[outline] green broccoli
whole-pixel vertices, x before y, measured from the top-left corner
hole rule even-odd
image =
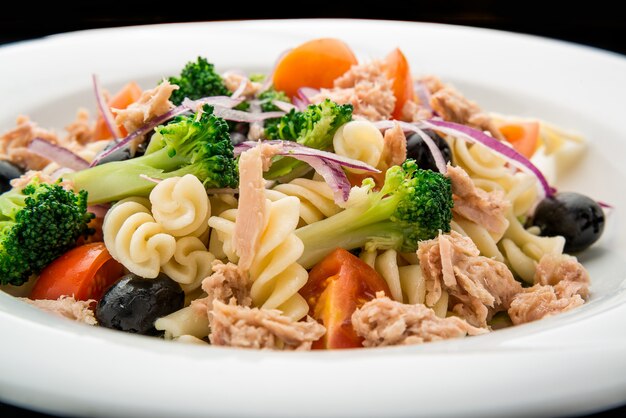
[[[348,104],[340,105],[327,99],[321,103],[310,106],[303,112],[292,110],[281,118],[277,123],[269,125],[265,130],[266,138],[271,140],[276,139],[295,141],[308,147],[325,150],[332,146],[333,137],[338,128],[352,119],[352,105]],[[296,168],[305,164],[286,156],[273,163],[266,176],[271,180],[288,174]]]
[[[186,64],[179,77],[169,77],[168,81],[179,86],[178,90],[173,91],[170,100],[176,105],[180,105],[185,97],[194,100],[209,96],[226,95],[232,95],[225,85],[221,76],[214,70],[214,65],[210,63],[203,57],[198,57],[197,62],[192,61]]]
[[[32,274],[37,274],[52,261],[76,245],[77,240],[81,237],[87,237],[95,231],[87,226],[95,216],[87,211],[87,191],[81,191],[77,193],[63,189],[59,184],[52,185],[40,182],[35,176],[23,189],[13,189],[0,196],[0,284],[23,285]]]
[[[400,166],[393,166],[387,171],[384,185],[379,192],[369,192],[369,198],[365,202],[349,208],[324,220],[309,225],[296,230],[296,235],[304,242],[304,252],[299,261],[305,268],[310,268],[338,246],[348,250],[366,245],[381,249],[395,249],[401,251],[416,251],[419,241],[435,238],[440,230],[449,233],[453,204],[450,180],[442,174],[427,170],[419,169],[414,160],[408,160]]]
[[[180,116],[166,125],[157,127],[149,143],[144,156],[122,161],[115,161],[66,175],[69,180],[73,181],[76,187],[88,191],[90,204],[115,201],[132,196],[148,196],[156,183],[145,178],[161,179],[192,174],[199,178],[207,188],[237,187],[238,175],[227,123],[222,119],[212,114],[213,110],[211,106],[205,105],[202,112],[194,115]]]

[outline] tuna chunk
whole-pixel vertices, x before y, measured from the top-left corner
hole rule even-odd
[[[238,267],[244,271],[249,270],[259,245],[260,237],[267,222],[269,211],[265,196],[265,181],[263,177],[263,171],[268,169],[272,158],[278,151],[280,147],[259,143],[259,145],[242,153],[239,160],[239,197],[238,210],[233,239],[235,251],[239,257]]]
[[[426,284],[426,304],[431,307],[440,299],[443,289],[449,293],[451,310],[474,326],[486,327],[488,319],[496,312],[508,309],[514,296],[521,291],[521,285],[514,279],[512,274],[504,264],[495,260],[479,255],[479,251],[471,239],[453,231],[448,235],[442,234],[432,240],[420,242],[417,252],[421,270]]]
[[[40,138],[52,143],[56,144],[60,141],[55,133],[38,127],[35,123],[31,122],[27,116],[19,116],[16,121],[17,126],[0,137],[0,159],[7,160],[23,168],[31,170],[42,170],[50,161],[49,159],[38,155],[28,150],[28,146],[34,138]]]
[[[379,165],[381,169],[387,169],[395,165],[400,165],[405,161],[407,157],[406,138],[404,133],[398,123],[394,127],[385,131],[384,138],[383,148]]]
[[[127,132],[133,132],[152,119],[166,113],[175,106],[169,100],[173,91],[179,88],[177,85],[170,84],[167,80],[163,80],[158,86],[153,89],[144,91],[138,100],[130,105],[125,109],[111,109],[115,115],[115,122],[119,125],[123,125]]]
[[[325,332],[324,327],[309,317],[306,322],[296,322],[284,315],[278,310],[272,310],[243,307],[232,303],[228,305],[216,300],[213,306],[212,332],[209,337],[212,344],[216,345],[247,348],[286,350],[307,350],[311,348],[312,342],[317,340],[323,336]]]
[[[381,346],[419,344],[434,341],[463,337],[467,335],[480,335],[489,331],[485,329],[474,327],[462,319],[455,317],[441,318],[437,317],[433,310],[422,304],[410,305],[394,301],[384,296],[384,292],[377,292],[377,298],[366,303],[354,312],[351,318],[352,324],[357,334],[364,338],[363,346],[368,347],[377,347]]]
[[[94,129],[90,121],[89,112],[84,109],[79,109],[77,113],[76,118],[73,122],[66,126],[65,129],[69,134],[61,141],[62,145],[74,151],[78,151],[76,144],[84,145],[93,141],[93,135]]]
[[[431,76],[420,79],[427,87],[431,94],[430,105],[435,112],[446,121],[458,123],[469,126],[482,131],[488,131],[495,138],[500,140],[504,139],[490,116],[482,111],[480,107],[474,102],[466,98],[458,91],[454,88],[441,82],[437,77]]]
[[[322,89],[320,93],[310,98],[311,102],[318,103],[327,98],[339,104],[352,104],[354,108],[353,115],[373,121],[389,119],[394,109],[396,100],[392,88],[392,82],[385,76],[383,61],[372,61],[372,62],[356,65],[334,81],[334,87],[330,89]]]
[[[509,202],[505,200],[504,193],[500,191],[487,192],[476,187],[470,177],[461,167],[448,165],[447,174],[451,181],[454,204],[453,209],[453,213],[476,223],[484,227],[495,235],[498,240],[504,233],[509,226],[509,222],[506,218],[506,212],[510,206]]]
[[[211,320],[211,312],[213,308],[214,301],[219,301],[223,303],[228,303],[233,297],[237,304],[241,306],[251,306],[252,302],[249,287],[250,281],[248,275],[240,270],[237,265],[230,263],[225,264],[218,260],[214,260],[212,264],[213,273],[202,281],[202,290],[207,293],[207,297],[194,300],[192,304],[196,310],[204,309],[207,313],[209,320]]]
[[[245,86],[241,96],[245,97],[249,99],[255,97],[262,87],[262,83],[254,82],[250,81],[245,75],[229,72],[222,74],[222,77],[225,85],[230,92],[233,93],[239,88],[242,83],[245,83]]]
[[[96,325],[97,323],[93,312],[89,307],[91,303],[95,303],[95,300],[79,301],[75,300],[74,297],[62,296],[57,300],[33,300],[26,298],[18,298],[44,311],[79,322],[80,322],[90,325]]]
[[[432,111],[425,107],[418,104],[412,100],[408,100],[404,105],[402,109],[401,118],[404,121],[411,122],[415,122],[426,119],[429,119],[433,117]]]
[[[541,259],[536,269],[534,286],[515,296],[508,311],[512,321],[515,325],[537,320],[573,309],[583,304],[589,293],[589,275],[582,265],[573,257],[564,254],[560,255],[546,254]]]

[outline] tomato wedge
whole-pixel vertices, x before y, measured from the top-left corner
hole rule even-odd
[[[540,123],[535,121],[536,122],[527,122],[507,123],[497,126],[499,130],[506,139],[513,145],[514,149],[527,158],[531,158],[537,149],[539,142],[539,137]]]
[[[324,325],[327,331],[323,338],[313,343],[313,349],[355,348],[362,346],[363,339],[356,335],[351,323],[351,317],[355,310],[368,301],[374,299],[377,291],[384,291],[388,296],[390,292],[385,280],[368,265],[357,257],[343,249],[337,248],[311,270],[307,284],[300,290],[300,294],[307,300],[310,308],[309,314]]]
[[[273,80],[274,86],[277,90],[284,91],[288,96],[292,97],[296,95],[298,89],[302,87],[321,88],[329,88],[333,86],[333,81],[347,71],[353,65],[357,65],[357,60],[351,49],[342,41],[332,38],[322,38],[306,42],[288,52],[278,63],[274,71]]]
[[[402,110],[406,102],[414,99],[414,90],[411,72],[409,64],[405,56],[398,47],[385,57],[385,70],[387,77],[393,81],[392,87],[396,101],[395,107],[392,116],[396,119],[400,119],[402,114]]]
[[[127,108],[131,104],[135,102],[140,98],[142,91],[138,84],[135,82],[130,82],[123,87],[114,97],[109,100],[108,105],[110,108],[123,109]],[[94,140],[99,140],[112,138],[112,134],[109,130],[101,114],[99,115],[94,128]],[[123,126],[118,126],[123,136],[128,134]]]
[[[76,300],[100,299],[107,288],[124,274],[124,267],[112,258],[102,241],[77,247],[67,252],[55,260],[42,271],[30,294],[30,299],[50,299],[55,300],[62,296],[74,296]]]

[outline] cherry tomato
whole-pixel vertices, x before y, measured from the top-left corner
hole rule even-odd
[[[309,314],[324,325],[327,331],[323,338],[313,343],[313,348],[320,349],[347,348],[362,347],[362,338],[356,335],[351,323],[351,317],[354,311],[368,301],[374,299],[377,291],[384,291],[388,296],[390,292],[385,280],[368,265],[357,257],[343,249],[337,248],[311,270],[307,284],[300,291],[301,295],[307,300],[310,308]]]
[[[110,108],[121,109],[126,109],[131,104],[135,102],[140,98],[142,91],[138,84],[135,82],[130,82],[123,87],[114,97],[109,100],[108,105]],[[94,140],[99,140],[112,138],[112,134],[109,130],[101,114],[99,115],[94,128],[94,132],[93,136]],[[127,134],[126,129],[122,126],[118,126],[123,135]]]
[[[274,87],[292,97],[296,95],[298,89],[302,87],[321,88],[329,88],[333,86],[333,81],[347,71],[352,66],[357,64],[357,59],[349,47],[341,40],[330,38],[322,38],[306,42],[288,52],[279,62],[275,69],[273,77]]]
[[[392,116],[396,119],[400,119],[402,114],[402,110],[406,102],[414,99],[414,90],[410,67],[406,58],[398,47],[385,57],[385,70],[387,77],[393,81],[393,90],[396,101],[395,107]]]
[[[538,146],[539,142],[539,122],[520,122],[516,123],[503,124],[497,127],[502,134],[513,146],[518,152],[528,158],[532,157]]]
[[[124,267],[112,258],[102,241],[79,246],[65,253],[48,265],[41,273],[30,294],[30,299],[50,299],[55,300],[62,296],[74,296],[76,300],[100,299],[107,288],[124,274]]]

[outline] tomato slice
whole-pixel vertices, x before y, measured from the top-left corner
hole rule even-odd
[[[409,64],[405,56],[398,47],[385,57],[385,70],[387,77],[393,81],[392,87],[396,101],[395,107],[392,116],[396,119],[400,119],[402,114],[402,110],[406,102],[414,98],[414,90],[412,77]]]
[[[107,288],[124,274],[124,267],[112,258],[102,241],[77,247],[67,252],[55,260],[42,271],[30,294],[30,299],[50,299],[55,300],[62,296],[74,296],[76,300],[100,299]]]
[[[337,248],[311,270],[307,284],[300,290],[300,294],[307,300],[310,308],[309,314],[324,325],[327,331],[323,338],[313,343],[313,349],[355,348],[362,346],[363,339],[356,335],[351,323],[351,317],[355,310],[368,301],[374,299],[377,291],[384,291],[388,296],[390,292],[385,280],[368,265],[357,257],[343,249]]]
[[[274,87],[292,97],[296,95],[298,89],[302,87],[321,88],[329,88],[333,86],[334,80],[345,73],[353,65],[357,65],[357,59],[349,46],[342,41],[332,38],[322,38],[306,42],[288,52],[279,62],[274,71],[273,79]]]
[[[502,134],[513,146],[518,152],[528,158],[531,158],[537,149],[539,142],[539,137],[540,123],[535,121],[536,122],[528,122],[506,123],[497,127]]]
[[[135,82],[130,82],[123,87],[114,97],[109,100],[108,105],[110,108],[125,109],[131,104],[135,102],[140,98],[142,91],[138,84]],[[94,140],[99,140],[112,138],[112,134],[109,130],[101,114],[99,115],[94,128],[94,132],[93,136]],[[128,134],[123,126],[118,126],[123,136]]]

